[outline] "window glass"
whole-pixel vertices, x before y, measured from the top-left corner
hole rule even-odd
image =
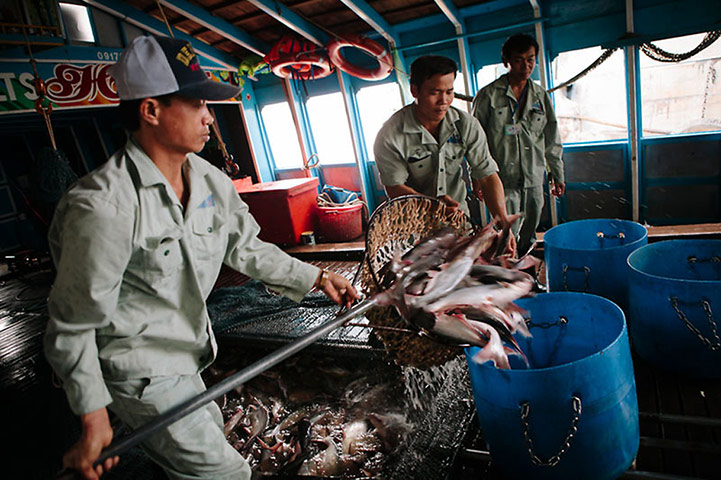
[[[464,83],[464,77],[463,73],[459,71],[456,76],[454,83],[454,93],[467,94],[466,89]],[[463,111],[468,112],[470,108],[470,103],[457,98],[453,100],[452,105],[453,106]]]
[[[501,63],[496,64],[487,65],[482,68],[478,71],[476,75],[478,88],[479,90],[491,83],[497,79],[508,71],[506,67]]]
[[[366,151],[370,160],[374,160],[373,151],[373,146],[377,134],[385,121],[389,119],[392,114],[399,110],[402,106],[402,102],[399,87],[397,83],[384,83],[384,84],[368,86],[359,89],[356,95],[356,99],[363,131]]]
[[[66,32],[71,41],[84,42],[95,42],[93,31],[90,20],[88,8],[85,6],[67,3],[59,3],[63,17]]]
[[[314,96],[307,99],[306,106],[313,137],[317,150],[320,165],[326,165],[346,163],[355,163],[355,156],[353,151],[346,111],[341,92],[336,93]]]
[[[555,91],[555,111],[558,118],[561,137],[564,143],[627,139],[628,135],[627,130],[627,116],[625,58],[621,50],[617,50],[606,61],[572,84]],[[553,84],[558,85],[577,75],[600,57],[603,51],[601,46],[561,53],[552,62]]]
[[[708,47],[690,58],[677,63],[667,63],[654,60],[641,52],[639,60],[640,66],[643,134],[647,136],[721,130],[721,52],[721,41],[717,40]],[[651,42],[660,49],[670,53],[685,53],[694,49],[704,39],[705,33]]]
[[[261,115],[270,146],[273,158],[276,168],[281,169],[302,168],[303,164],[301,152],[295,127],[289,106],[287,102],[278,103],[265,105],[261,110]]]

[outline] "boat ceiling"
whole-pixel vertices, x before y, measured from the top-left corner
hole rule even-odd
[[[347,0],[286,0],[282,1],[264,0],[196,0],[179,2],[148,0],[126,0],[127,4],[161,21],[164,14],[170,25],[222,51],[241,59],[252,53],[268,53],[254,51],[230,35],[223,36],[218,30],[230,33],[228,29],[221,28],[223,24],[237,28],[258,45],[270,47],[285,35],[303,36],[293,29],[298,24],[309,25],[331,37],[341,36],[348,33],[375,34],[373,29],[352,7],[360,8],[371,15],[377,14],[390,26],[425,17],[442,14],[441,5],[448,5],[454,10],[468,6],[488,3],[499,4],[497,0],[372,0],[365,1]],[[209,28],[194,9],[198,7],[218,20],[215,27]],[[282,18],[269,14],[267,10],[278,12]],[[295,25],[287,26],[285,21]]]

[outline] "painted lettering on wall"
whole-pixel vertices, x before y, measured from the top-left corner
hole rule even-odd
[[[45,82],[47,97],[53,104],[54,109],[113,106],[119,102],[114,81],[108,71],[112,63],[77,65],[71,64],[37,65]],[[34,102],[38,97],[33,81],[35,77],[31,71],[9,72],[0,72],[0,113],[17,113],[35,110]],[[206,75],[213,80],[242,86],[244,80],[235,72],[207,70]],[[23,68],[30,70],[30,65],[23,65]]]

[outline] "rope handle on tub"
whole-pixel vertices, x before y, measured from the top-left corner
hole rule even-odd
[[[714,341],[709,340],[688,318],[682,310],[680,309],[678,299],[677,297],[669,297],[669,300],[679,319],[683,321],[687,327],[706,347],[715,352],[721,350],[721,339],[718,333],[718,328],[713,318],[713,313],[711,309],[710,303],[707,299],[701,302],[704,310],[707,316],[709,326],[714,339]]]
[[[578,430],[578,424],[582,411],[582,402],[579,396],[573,395],[571,400],[574,413],[569,430],[558,452],[547,460],[543,460],[536,455],[533,451],[533,441],[531,438],[529,430],[530,402],[526,401],[521,403],[521,423],[525,440],[527,445],[530,457],[533,464],[539,466],[547,466],[552,467],[557,465],[560,461],[562,456],[567,452],[571,445],[571,442]]]

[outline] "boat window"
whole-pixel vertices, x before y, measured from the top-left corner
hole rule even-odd
[[[384,83],[379,85],[374,85],[361,88],[357,91],[356,98],[361,122],[363,130],[366,151],[370,160],[374,160],[373,151],[373,145],[378,132],[385,121],[394,113],[402,107],[402,103],[399,87],[397,83]]]
[[[261,115],[263,123],[267,136],[276,169],[293,169],[302,168],[303,164],[301,152],[295,127],[288,102],[283,101],[278,103],[264,105],[261,110]]]
[[[563,142],[568,143],[626,139],[628,135],[625,59],[623,52],[618,50],[597,67],[573,83],[555,91],[555,111],[558,118],[560,134]],[[579,74],[600,57],[604,50],[600,46],[585,49],[560,53],[552,63],[553,85],[559,85]]]
[[[355,159],[344,102],[340,91],[329,94],[319,95],[308,98],[306,105],[311,128],[319,160],[321,166],[334,164],[355,163]]]
[[[655,60],[641,52],[639,61],[640,65],[643,135],[648,136],[714,131],[721,130],[721,40],[717,40],[706,48],[687,59],[677,62],[663,62]],[[665,52],[677,54],[689,52],[695,49],[705,37],[704,33],[650,42]]]
[[[90,19],[88,7],[81,5],[59,2],[64,22],[66,33],[71,41],[78,42],[87,42],[94,43],[95,39]]]
[[[467,94],[464,83],[464,77],[463,72],[459,71],[456,76],[454,83],[454,93]],[[463,111],[468,112],[470,111],[470,103],[463,100],[457,98],[453,100],[452,105],[453,106]]]

